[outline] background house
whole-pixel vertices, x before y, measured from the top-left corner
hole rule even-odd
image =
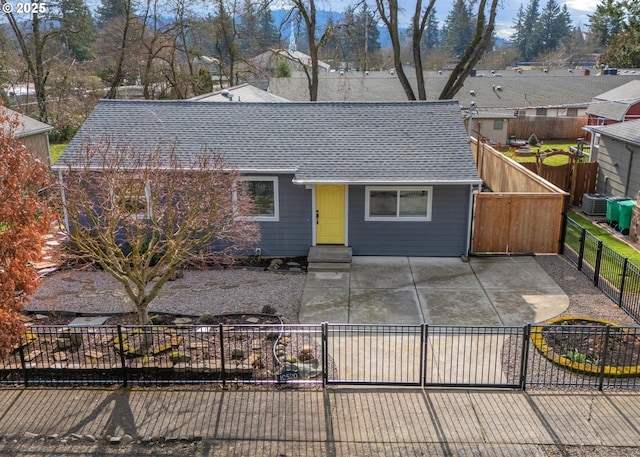
[[[546,72],[534,70],[519,72],[512,69],[499,72],[480,71],[466,79],[462,88],[455,96],[464,111],[474,102],[478,114],[485,112],[496,120],[495,115],[501,113],[504,119],[509,119],[508,134],[514,134],[519,138],[527,138],[534,132],[540,140],[559,139],[576,139],[584,135],[582,127],[587,124],[587,108],[595,97],[631,81],[640,81],[640,73],[624,73],[616,75],[587,76],[578,71],[556,70]],[[361,72],[321,73],[317,100],[324,101],[394,101],[405,100],[406,96],[397,77],[386,71],[372,71],[367,74]],[[305,75],[298,73],[289,78],[270,78],[269,91],[293,101],[308,101],[308,87]],[[449,71],[425,71],[427,100],[437,99],[448,78]],[[410,68],[407,74],[411,82],[415,85],[415,75]],[[502,141],[485,135],[498,144]]]
[[[615,196],[635,198],[640,190],[640,119],[599,126],[591,126],[587,128],[594,134],[591,149],[591,162],[597,161],[599,165],[598,177],[596,191],[598,193]]]
[[[139,150],[175,151],[180,158],[202,154],[208,146],[223,155],[227,165],[238,169],[260,203],[254,215],[262,230],[261,255],[306,256],[311,246],[326,244],[351,246],[355,255],[459,256],[469,253],[473,195],[481,185],[457,102],[329,103],[194,103],[190,101],[113,101],[101,100],[54,166],[55,170],[66,170],[78,163],[87,144],[108,140],[113,148],[119,144]]]
[[[208,102],[248,102],[252,103],[259,102],[285,102],[289,100],[273,94],[247,83],[225,89],[204,94],[190,98],[191,101]]]
[[[20,123],[15,132],[15,138],[19,140],[30,152],[35,157],[47,166],[50,165],[50,154],[48,133],[54,129],[49,125],[4,107],[0,107],[1,110],[11,118],[16,118]]]
[[[604,125],[636,119],[640,119],[640,80],[633,80],[597,96],[593,98],[587,109],[588,119],[588,125]]]

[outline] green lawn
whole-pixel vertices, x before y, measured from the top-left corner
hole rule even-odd
[[[606,230],[597,226],[587,219],[573,212],[569,212],[568,217],[583,228],[600,240],[608,247],[622,256],[628,258],[630,262],[640,267],[640,252],[622,241],[617,237],[613,235]]]
[[[53,166],[65,149],[68,143],[63,143],[65,144],[51,144],[50,146],[51,158],[51,163]]]
[[[547,143],[545,142],[542,146],[530,148],[533,153],[537,152],[539,150],[543,152],[548,149],[558,149],[568,151],[571,146],[577,146],[577,142],[563,142]],[[551,166],[558,166],[567,164],[569,161],[569,157],[564,155],[555,155],[544,160],[544,164]],[[516,161],[520,163],[530,162],[535,163],[536,159],[535,155],[527,156],[519,156],[507,152],[506,155],[507,155]]]

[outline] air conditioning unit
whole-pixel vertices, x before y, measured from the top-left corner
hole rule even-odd
[[[586,215],[593,216],[606,216],[607,200],[607,196],[602,194],[584,194],[582,201],[582,210]]]

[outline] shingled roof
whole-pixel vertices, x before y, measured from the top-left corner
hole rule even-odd
[[[476,72],[479,76],[466,78],[463,87],[455,96],[463,108],[468,108],[471,101],[475,102],[479,109],[522,109],[530,107],[586,107],[596,96],[633,80],[640,80],[640,73],[633,74],[598,76],[582,76],[578,72],[556,71],[545,73],[531,70],[517,73],[512,70],[506,70],[492,75],[490,71]],[[338,73],[322,73],[319,77],[318,101],[399,101],[406,100],[406,96],[396,75],[385,72],[371,72],[367,75],[361,72],[348,72],[342,76]],[[270,78],[270,92],[294,101],[304,101],[309,99],[306,75],[298,72],[290,78]],[[427,100],[437,100],[449,76],[448,72],[425,72]],[[409,69],[408,77],[415,88],[415,72]]]
[[[187,101],[151,101],[103,100],[96,107],[55,164],[55,169],[64,169],[79,162],[85,144],[109,141],[112,146],[123,145],[145,151],[155,148],[167,153],[174,145],[179,156],[187,159],[204,153],[206,148],[213,149],[222,154],[227,164],[244,172],[267,173],[293,173],[297,183],[325,182],[358,183],[418,183],[422,184],[453,183],[480,184],[457,102],[333,103],[195,103]]]
[[[632,106],[640,103],[640,80],[634,80],[594,97],[587,110],[588,114],[595,116],[620,122],[624,120],[627,113]]]
[[[30,117],[4,107],[0,107],[0,110],[10,118],[12,119],[16,118],[19,123],[15,130],[15,138],[20,138],[47,132],[53,130],[53,127]]]
[[[589,126],[588,128],[590,131],[622,141],[635,144],[636,145],[640,145],[640,120],[632,120],[630,121],[622,122],[601,126]]]

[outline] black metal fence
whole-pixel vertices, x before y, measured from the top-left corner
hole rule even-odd
[[[566,222],[564,254],[576,267],[591,279],[593,284],[597,287],[617,304],[637,322],[640,323],[640,268],[610,248],[575,222],[567,218]]]
[[[415,325],[335,325],[326,323],[317,325],[151,326],[52,327],[34,326],[9,356],[0,363],[0,383],[33,386],[104,385],[147,386],[186,384],[217,384],[222,386],[246,384],[299,385],[392,385],[396,386],[526,388],[580,387],[593,389],[638,388],[640,357],[640,328],[585,325],[579,322],[575,325],[504,327],[483,327]]]

